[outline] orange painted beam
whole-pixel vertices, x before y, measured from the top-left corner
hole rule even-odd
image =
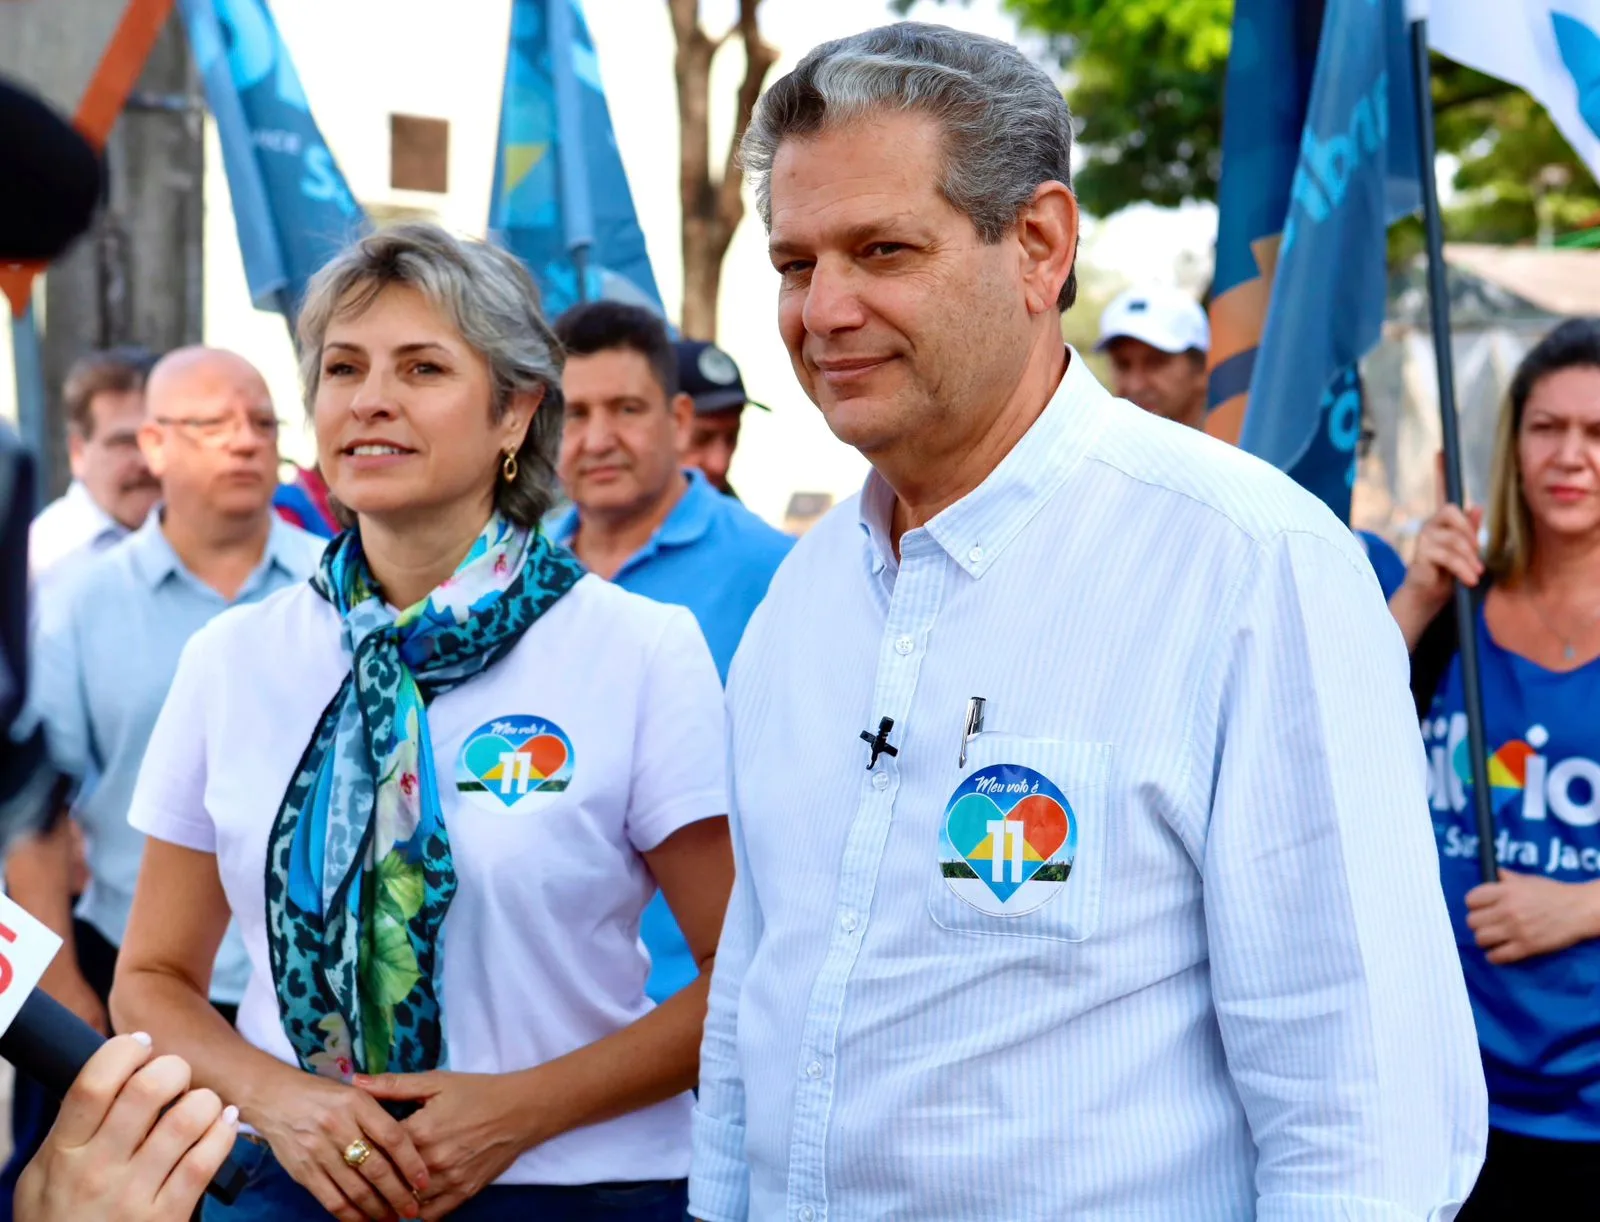
[[[43,265],[31,264],[0,265],[0,291],[9,301],[13,318],[19,318],[30,304],[32,282],[36,274],[43,269]]]
[[[103,152],[111,132],[173,8],[174,0],[130,0],[79,102],[73,124],[98,152]],[[14,317],[19,317],[31,301],[31,288],[34,278],[45,270],[44,264],[13,264],[0,266],[0,291],[8,300]]]
[[[73,124],[98,150],[102,150],[173,8],[174,0],[130,0],[78,105]]]

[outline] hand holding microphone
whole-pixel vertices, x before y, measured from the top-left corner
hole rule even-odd
[[[153,1057],[149,1036],[124,1036],[110,1041],[36,987],[62,942],[58,936],[7,897],[0,894],[0,1056],[64,1097],[57,1123],[18,1183],[14,1211],[17,1222],[187,1222],[203,1192],[230,1204],[244,1185],[244,1169],[230,1159],[239,1116],[208,1090],[190,1091],[190,1068],[180,1057]]]
[[[94,1054],[65,1096],[58,1119],[42,1149],[21,1175],[14,1204],[16,1222],[185,1222],[232,1149],[238,1130],[238,1113],[209,1090],[189,1091],[190,1070],[184,1060],[174,1056],[154,1057],[148,1036],[115,1037]]]

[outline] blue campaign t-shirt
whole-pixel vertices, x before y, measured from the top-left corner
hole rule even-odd
[[[683,496],[649,542],[620,568],[612,580],[622,587],[656,601],[684,606],[696,617],[723,682],[749,619],[764,597],[774,572],[795,543],[795,538],[773,528],[737,501],[714,490],[700,471],[690,469]],[[659,1004],[694,980],[699,970],[663,896],[658,891],[641,916],[641,937],[653,960],[646,993]],[[569,507],[549,520],[549,532],[559,543],[570,544],[578,528],[578,510]]]
[[[1466,894],[1479,883],[1473,795],[1459,657],[1453,660],[1422,727],[1429,761],[1429,793],[1444,890],[1475,1015],[1495,1128],[1553,1140],[1600,1141],[1600,939],[1503,967],[1489,963],[1467,924]],[[1600,879],[1600,659],[1572,672],[1554,673],[1498,646],[1488,634],[1480,610],[1478,628],[1497,855],[1501,868],[1575,884]]]
[[[1394,548],[1380,536],[1370,531],[1356,531],[1357,536],[1364,549],[1380,585],[1385,601],[1389,600],[1403,583],[1406,573],[1405,562]]]

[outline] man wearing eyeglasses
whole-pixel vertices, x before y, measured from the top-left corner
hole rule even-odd
[[[89,560],[68,580],[40,590],[30,706],[44,724],[52,759],[61,770],[85,781],[71,813],[87,835],[90,882],[73,912],[70,899],[71,845],[64,831],[40,836],[12,851],[5,877],[11,897],[64,935],[64,945],[41,985],[101,1031],[109,1030],[105,1006],[140,864],[144,837],[128,826],[126,815],[142,757],[187,639],[231,605],[254,602],[311,576],[324,543],[274,515],[278,422],[266,384],[251,364],[229,352],[194,347],[169,354],[152,369],[146,388],[146,416],[137,436],[142,454],[162,486],[162,500],[138,531]],[[19,1082],[17,1153],[0,1182],[0,1218],[14,1172],[23,1166],[53,1121],[53,1108],[38,1088]],[[218,955],[211,983],[211,1000],[231,1019],[249,974],[243,946],[231,928]]]

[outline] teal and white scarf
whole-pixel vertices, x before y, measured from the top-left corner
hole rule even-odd
[[[266,876],[269,955],[283,1026],[303,1068],[347,1081],[356,1073],[419,1072],[442,1067],[444,1043],[440,995],[443,923],[457,884],[436,778],[426,710],[434,697],[478,675],[512,650],[525,631],[578,581],[583,571],[577,560],[538,531],[516,527],[497,514],[492,518],[454,574],[421,602],[396,614],[385,602],[368,569],[356,530],[330,544],[312,586],[339,612],[351,669],[322,716],[282,802],[270,836]]]

